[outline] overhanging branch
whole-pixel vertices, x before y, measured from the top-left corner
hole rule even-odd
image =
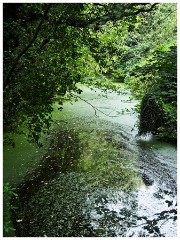
[[[106,116],[111,117],[118,117],[116,116],[110,116],[110,114],[114,111],[112,111],[108,114],[105,113],[97,108],[86,100],[82,98],[81,97],[76,95],[77,94],[70,93],[71,96],[75,98],[79,98],[81,100],[85,102],[92,107],[95,113],[95,116],[98,117],[100,116],[97,115],[97,111],[101,113]]]
[[[16,67],[17,66],[20,59],[23,55],[32,45],[36,39],[38,34],[45,19],[52,4],[50,3],[48,3],[43,16],[38,26],[37,27],[33,37],[27,46],[24,47],[24,48],[19,54],[14,61],[14,62],[5,79],[4,84],[4,90],[10,83],[10,79]]]
[[[158,3],[156,3],[152,4],[149,8],[145,8],[145,5],[146,4],[142,4],[144,7],[141,8],[135,11],[127,12],[120,13],[119,15],[115,14],[108,9],[106,5],[97,3],[96,5],[103,6],[104,8],[106,13],[103,16],[89,19],[82,18],[78,19],[70,18],[63,19],[63,21],[66,25],[76,27],[83,28],[87,28],[92,24],[97,24],[102,25],[101,21],[102,21],[103,18],[103,24],[105,24],[109,21],[116,21],[121,20],[124,18],[132,16],[135,16],[141,13],[147,13],[152,11]],[[61,22],[61,19],[59,19],[59,22]]]

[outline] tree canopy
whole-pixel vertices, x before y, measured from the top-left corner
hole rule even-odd
[[[150,93],[162,107],[168,117],[164,124],[157,126],[156,132],[163,133],[163,129],[168,123],[172,130],[175,138],[176,112],[176,15],[176,4],[125,3],[15,3],[4,3],[3,8],[3,16],[4,52],[3,56],[4,70],[4,131],[8,134],[22,132],[22,125],[27,128],[26,132],[30,140],[38,144],[41,132],[47,133],[51,123],[52,103],[59,101],[59,110],[61,110],[66,94],[74,91],[80,94],[81,90],[77,87],[77,83],[102,85],[107,77],[128,83],[136,96],[142,100],[146,93]],[[101,77],[102,81],[96,81],[96,77]],[[151,132],[151,128],[142,132]]]

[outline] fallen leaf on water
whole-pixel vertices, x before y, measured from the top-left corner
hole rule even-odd
[[[19,219],[15,221],[18,222],[18,223],[23,221],[23,219]]]

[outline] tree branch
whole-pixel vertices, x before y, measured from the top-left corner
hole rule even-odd
[[[118,117],[116,116],[110,116],[110,114],[114,111],[112,111],[108,114],[105,113],[94,106],[86,100],[82,98],[81,97],[76,95],[72,93],[70,93],[71,96],[77,98],[78,98],[90,105],[93,109],[95,113],[95,116],[98,117],[100,116],[97,115],[97,111],[98,111],[104,115],[110,117]]]
[[[48,37],[43,40],[38,50],[39,51],[41,51],[48,42],[49,44],[49,42],[54,34],[55,34],[56,31],[61,22],[62,19],[59,18],[59,20],[55,22],[52,28],[52,30]],[[61,16],[66,15],[66,10],[69,8],[70,4],[67,4],[67,5],[63,11],[62,10]]]
[[[32,45],[36,39],[38,34],[45,19],[52,4],[50,3],[48,3],[43,16],[38,26],[37,27],[37,28],[32,39],[27,46],[24,47],[24,48],[19,54],[14,61],[14,64],[12,66],[5,79],[4,86],[4,90],[10,83],[10,79],[15,69],[18,64],[19,61],[22,56]]]
[[[97,24],[102,25],[101,21],[103,18],[103,24],[106,24],[106,22],[111,21],[116,21],[121,20],[126,17],[135,16],[141,13],[149,12],[153,10],[158,3],[156,3],[152,4],[150,8],[144,8],[146,7],[141,8],[136,11],[127,12],[123,12],[123,13],[117,16],[117,14],[115,15],[109,11],[107,7],[102,4],[97,3],[96,5],[103,6],[106,12],[103,16],[95,18],[89,19],[79,19],[69,18],[63,19],[65,24],[70,26],[84,28],[89,28],[87,27],[91,24]]]
[[[107,9],[105,5],[106,14],[102,17],[102,16],[97,18],[87,19],[89,20],[80,18],[78,19],[71,18],[65,17],[67,18],[62,17],[58,20],[55,26],[54,31],[56,31],[57,26],[62,23],[70,26],[84,28],[88,28],[90,24],[94,24],[93,23],[97,24],[102,25],[101,21],[103,18],[103,24],[104,24],[110,20],[113,21],[117,21],[122,19],[125,17],[134,16],[140,13],[145,12],[149,12],[159,3],[153,3],[150,8],[141,8],[134,12],[129,12],[127,13],[125,12],[119,15],[119,16],[111,14],[109,10]],[[4,90],[10,83],[11,77],[14,71],[17,66],[20,59],[23,55],[32,45],[36,39],[38,34],[45,19],[52,4],[53,3],[49,3],[40,22],[36,30],[32,39],[29,43],[19,54],[14,61],[14,62],[5,79],[4,84]],[[44,45],[48,43],[50,39],[50,35],[41,45],[39,49],[40,51],[44,46]],[[100,4],[101,7],[104,4]]]

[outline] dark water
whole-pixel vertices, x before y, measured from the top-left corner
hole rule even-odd
[[[23,182],[17,187],[18,197],[14,199],[13,203],[17,208],[13,213],[13,223],[17,230],[15,236],[28,237],[41,237],[45,236],[52,237],[101,236],[135,237],[150,236],[176,237],[176,199],[177,185],[176,146],[158,141],[151,136],[141,138],[137,136],[137,130],[134,125],[138,117],[130,110],[137,102],[128,102],[129,96],[110,93],[106,99],[99,91],[95,93],[84,87],[84,91],[82,97],[96,107],[96,111],[85,102],[79,101],[72,105],[67,103],[61,115],[54,111],[54,118],[56,123],[48,140],[46,151],[34,170],[24,175]],[[120,115],[125,107],[131,111]]]

